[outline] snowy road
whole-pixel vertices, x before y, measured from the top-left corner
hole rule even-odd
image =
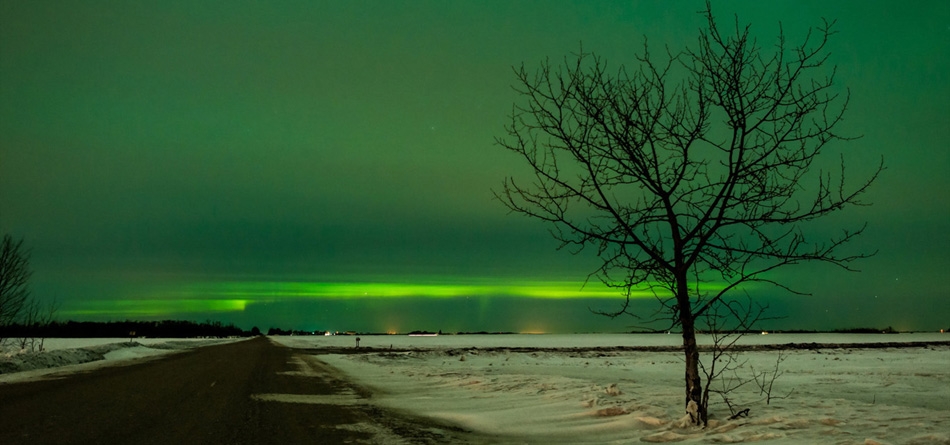
[[[389,435],[393,442],[403,441],[392,431],[416,431],[429,436],[409,438],[413,443],[451,441],[451,432],[415,423],[411,419],[399,418],[361,401],[367,394],[337,378],[334,370],[313,358],[260,337],[251,340],[200,348],[150,361],[104,368],[91,372],[64,375],[38,381],[0,385],[0,444],[82,443],[136,443],[370,443]]]

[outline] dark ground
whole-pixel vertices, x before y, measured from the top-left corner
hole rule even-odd
[[[130,365],[113,366],[76,374],[53,374],[57,378],[22,383],[0,384],[0,444],[176,444],[199,443],[230,444],[448,443],[466,442],[465,432],[384,410],[362,401],[372,396],[368,391],[345,382],[336,370],[307,354],[274,344],[262,336],[249,340],[223,345],[205,347]],[[335,404],[262,401],[252,397],[261,394],[334,395],[353,403]]]

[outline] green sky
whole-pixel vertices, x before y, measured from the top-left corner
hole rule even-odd
[[[621,302],[597,285],[580,286],[595,264],[590,257],[558,251],[544,224],[508,213],[492,196],[504,177],[526,173],[518,159],[494,144],[517,97],[511,66],[561,58],[583,45],[615,64],[630,64],[645,35],[653,45],[677,49],[695,41],[703,2],[569,1],[344,1],[256,2],[210,1],[0,1],[0,231],[24,238],[32,250],[34,295],[61,301],[60,318],[89,319],[162,318],[215,319],[250,326],[312,329],[397,330],[623,331],[634,319],[606,319],[587,310],[615,308]],[[772,324],[806,329],[889,325],[904,329],[946,329],[950,311],[950,9],[946,2],[714,1],[714,12],[726,23],[736,14],[753,29],[763,47],[771,47],[780,22],[793,43],[823,17],[839,20],[830,48],[839,83],[851,89],[851,102],[842,130],[863,138],[832,148],[845,154],[850,174],[869,173],[882,155],[888,168],[866,199],[874,203],[822,222],[822,231],[869,222],[867,232],[854,249],[880,253],[859,265],[860,274],[814,266],[785,270],[779,277],[813,294],[804,298],[766,290],[756,293],[783,319]],[[637,303],[652,313],[651,299]]]

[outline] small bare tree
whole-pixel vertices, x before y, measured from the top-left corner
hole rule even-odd
[[[736,395],[744,386],[753,386],[758,389],[759,400],[753,400],[747,397],[743,400],[746,404],[765,401],[767,406],[774,399],[786,398],[790,392],[783,396],[773,395],[774,382],[785,373],[779,367],[787,357],[784,351],[779,351],[771,370],[759,370],[740,354],[737,344],[741,338],[753,330],[756,324],[771,318],[764,317],[768,308],[747,296],[746,301],[719,299],[701,317],[703,331],[711,337],[712,344],[706,359],[700,361],[700,369],[706,380],[703,396],[703,404],[708,407],[710,394],[717,394],[727,406],[733,419],[749,415],[750,408],[739,409]]]
[[[824,171],[815,163],[831,142],[849,139],[835,132],[847,108],[848,96],[835,88],[835,70],[826,68],[826,47],[834,23],[824,22],[798,45],[788,45],[781,30],[771,51],[764,50],[737,21],[734,30],[720,31],[708,2],[703,13],[706,24],[693,48],[656,58],[645,43],[634,67],[609,70],[604,60],[583,50],[558,67],[544,61],[536,71],[516,68],[517,90],[524,101],[514,106],[506,136],[497,142],[523,159],[534,173],[529,182],[508,178],[496,196],[511,210],[551,223],[553,236],[575,252],[589,246],[595,249],[603,263],[592,275],[622,291],[627,301],[618,313],[628,312],[631,295],[652,291],[681,329],[685,362],[686,407],[695,424],[706,424],[707,414],[695,333],[697,321],[726,295],[752,282],[770,283],[791,291],[768,274],[779,268],[804,262],[824,262],[847,268],[852,261],[868,255],[842,252],[841,248],[863,232],[863,226],[842,231],[837,237],[813,233],[812,221],[857,204],[883,168],[883,164],[858,183],[846,183],[843,157],[839,168]]]
[[[706,380],[706,385],[703,392],[703,405],[708,407],[710,393],[718,394],[729,409],[732,416],[738,414],[729,394],[750,383],[750,379],[743,378],[740,374],[747,362],[741,359],[735,348],[738,341],[744,335],[762,318],[767,308],[749,298],[745,301],[720,299],[713,304],[703,313],[701,318],[703,329],[712,337],[712,346],[707,360],[701,360],[699,365],[702,373]]]
[[[16,343],[20,350],[26,352],[32,352],[43,351],[45,347],[45,341],[48,327],[54,319],[59,305],[55,299],[45,304],[42,304],[34,298],[29,298],[25,304],[18,319],[19,328],[21,332]]]

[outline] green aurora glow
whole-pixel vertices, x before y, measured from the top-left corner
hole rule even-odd
[[[591,312],[618,310],[625,300],[618,292],[584,280],[598,265],[588,250],[575,256],[559,250],[542,223],[509,214],[491,195],[507,175],[527,179],[524,161],[495,146],[516,100],[511,67],[558,60],[582,47],[602,55],[613,69],[632,63],[645,35],[656,53],[694,43],[704,1],[390,1],[247,2],[238,0],[123,2],[92,0],[66,2],[0,1],[0,232],[23,238],[32,251],[34,296],[60,301],[60,319],[92,320],[153,319],[217,320],[243,327],[391,331],[427,330],[587,332],[623,332],[643,321],[628,317],[608,318]],[[814,222],[815,234],[829,236],[869,223],[865,235],[850,246],[853,253],[880,251],[852,273],[819,265],[782,269],[774,278],[812,296],[791,295],[776,289],[749,289],[750,295],[770,307],[771,328],[827,329],[868,326],[937,330],[950,321],[950,235],[950,2],[778,0],[766,2],[713,2],[721,23],[748,22],[762,49],[770,50],[781,24],[789,43],[798,42],[822,17],[839,20],[829,47],[836,80],[851,93],[841,132],[861,139],[828,147],[830,163],[844,156],[850,174],[862,178],[884,156],[888,169],[866,198],[874,204]],[[631,309],[649,319],[658,308],[651,295],[635,294]]]
[[[475,298],[500,296],[539,299],[615,299],[621,291],[598,283],[543,281],[508,281],[496,279],[473,280],[469,278],[458,278],[451,284],[444,282],[405,283],[401,282],[306,282],[238,281],[194,283],[160,287],[134,299],[89,300],[79,303],[62,312],[70,316],[111,316],[125,314],[152,317],[183,313],[243,312],[248,305],[299,300],[317,302],[329,300],[365,300],[407,298],[430,299]],[[653,294],[647,291],[631,292],[631,298],[654,298]]]
[[[452,284],[433,283],[355,282],[330,283],[324,282],[228,282],[197,285],[195,289],[182,290],[183,298],[192,295],[217,295],[225,297],[241,297],[257,299],[268,298],[395,298],[408,297],[441,298],[493,295],[503,295],[532,298],[608,298],[617,296],[618,291],[598,284],[584,286],[584,283],[544,281],[506,282],[498,279],[485,279],[486,283]],[[643,292],[632,297],[650,296]]]
[[[247,281],[231,281],[165,284],[146,291],[138,287],[133,298],[92,299],[75,303],[61,313],[67,317],[104,320],[126,317],[157,319],[176,316],[197,319],[239,318],[264,311],[271,307],[297,307],[301,316],[293,319],[295,326],[308,330],[325,329],[340,326],[339,313],[354,310],[366,313],[374,309],[390,315],[377,315],[369,319],[389,319],[384,325],[362,321],[349,321],[346,329],[357,328],[364,331],[383,332],[401,332],[399,325],[411,330],[425,325],[427,329],[485,330],[488,325],[493,330],[540,333],[572,326],[581,331],[585,323],[567,322],[553,323],[547,318],[584,319],[573,313],[578,302],[586,302],[589,308],[616,310],[620,291],[598,282],[539,280],[508,280],[496,278],[443,277],[416,282],[381,281],[367,282]],[[468,315],[464,321],[441,320],[434,324],[429,315],[409,324],[405,315],[420,307],[442,307],[446,313],[462,312]],[[656,296],[650,291],[643,290],[630,293],[631,301],[641,300],[651,302]],[[549,313],[544,318],[525,314],[516,319],[497,323],[507,315],[525,310],[532,313]],[[710,291],[719,290],[724,285],[711,283],[706,288]],[[550,315],[550,308],[559,305],[560,309]]]

